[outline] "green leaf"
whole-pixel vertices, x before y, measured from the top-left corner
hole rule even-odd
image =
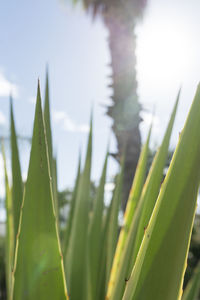
[[[55,206],[55,210],[56,208],[57,206],[57,216],[59,219],[59,210],[60,206],[59,208],[58,197],[58,185],[57,168],[57,158],[55,157],[52,158],[53,161],[52,166],[53,164],[52,171],[52,187],[54,192]]]
[[[20,213],[23,197],[23,187],[21,171],[19,156],[19,153],[17,143],[17,139],[15,125],[13,111],[12,97],[10,100],[10,110],[11,130],[11,149],[12,169],[12,198],[13,204],[14,224],[14,237],[16,240],[16,236],[18,231],[19,223]]]
[[[80,181],[81,171],[81,156],[79,156],[79,160],[77,174],[75,182],[75,184],[71,200],[70,207],[69,215],[67,220],[66,227],[64,235],[64,242],[63,250],[64,262],[66,259],[67,252],[70,236],[71,231],[72,229],[72,225],[74,214],[74,210],[77,197],[78,187]]]
[[[8,178],[5,153],[4,148],[3,142],[1,145],[2,147],[2,152],[4,164],[5,187],[6,195],[5,201],[6,215],[6,230],[5,245],[5,249],[6,277],[6,287],[8,298],[9,300],[10,298],[12,274],[13,261],[14,253],[14,226],[13,221],[12,200],[12,196]]]
[[[74,210],[74,214],[72,223],[72,227],[69,242],[69,247],[67,253],[66,265],[65,266],[67,277],[68,286],[71,299],[87,299],[87,295],[88,291],[86,289],[88,283],[87,260],[87,250],[88,243],[87,239],[88,235],[89,211],[90,199],[89,200],[90,186],[91,160],[92,154],[92,117],[91,119],[91,123],[86,157],[84,169],[82,173],[80,178],[80,182],[78,188],[77,197]]]
[[[111,206],[109,214],[109,219],[107,233],[107,242],[106,240],[107,246],[107,262],[106,269],[107,273],[106,280],[106,286],[108,282],[111,269],[115,251],[118,238],[119,225],[118,222],[119,211],[121,203],[122,197],[122,187],[124,171],[124,157],[123,157],[121,165],[121,170],[117,177],[116,185],[111,203]]]
[[[66,290],[62,257],[58,235],[57,223],[54,208],[48,158],[48,154],[41,104],[40,90],[38,85],[38,91],[32,143],[28,175],[22,209],[21,213],[19,231],[17,241],[13,279],[13,300],[30,300],[43,299],[41,300],[58,299],[63,300],[68,299]]]
[[[96,198],[95,201],[93,214],[91,218],[91,221],[89,229],[89,264],[90,278],[92,293],[92,299],[96,299],[97,297],[97,289],[99,278],[99,269],[102,262],[101,239],[102,230],[103,222],[102,217],[103,219],[104,199],[104,189],[106,177],[108,154],[106,154],[106,156],[99,185]]]
[[[177,108],[179,97],[179,93],[167,128],[167,129],[162,143],[154,159],[150,170],[145,183],[139,202],[132,220],[131,226],[124,246],[124,250],[121,257],[121,261],[119,263],[119,267],[114,288],[111,295],[110,299],[114,300],[121,299],[123,294],[126,283],[129,278],[136,258],[137,252],[138,247],[141,242],[138,237],[139,227],[141,223],[141,218],[146,222],[143,228],[143,234],[144,232],[144,228],[148,222],[157,198],[159,191],[161,182],[163,175],[163,170],[166,160],[168,152],[169,142],[173,126]],[[142,215],[144,210],[147,210],[148,214],[144,220]]]
[[[133,182],[129,197],[127,204],[126,209],[124,216],[124,224],[120,232],[119,238],[116,249],[114,259],[110,276],[108,288],[107,296],[108,300],[113,290],[118,272],[119,264],[128,234],[130,228],[134,213],[138,203],[142,190],[144,183],[146,172],[147,162],[149,150],[149,142],[151,133],[152,125],[151,127],[148,136],[147,140],[141,152]]]
[[[107,283],[109,271],[108,272],[107,257],[107,249],[108,229],[110,220],[111,208],[111,202],[107,209],[106,207],[105,210],[102,221],[102,230],[100,238],[101,242],[101,254],[102,252],[101,260],[101,264],[99,270],[99,278],[97,290],[97,295],[96,299],[99,300],[105,299],[106,295]]]
[[[192,277],[188,283],[185,290],[183,295],[182,300],[198,300],[198,296],[200,289],[200,264],[198,264],[194,271],[194,273]]]
[[[46,132],[46,136],[48,147],[48,151],[49,159],[53,160],[53,148],[52,144],[51,123],[50,111],[49,94],[49,85],[48,72],[47,70],[46,77],[45,95],[44,113],[44,119]],[[51,172],[52,170],[52,161],[50,166],[51,168]]]
[[[199,133],[200,123],[200,86],[198,86],[197,92],[185,125],[181,135],[180,136],[178,145],[174,154],[168,171],[152,214],[148,228],[146,228],[144,236],[131,277],[128,281],[123,300],[137,300],[141,299],[168,300],[180,299],[182,295],[182,286],[190,240],[196,207],[200,176],[200,155],[200,137]]]
[[[55,205],[55,210],[58,217],[58,204],[57,185],[57,180],[56,175],[55,162],[53,156],[53,147],[52,136],[51,123],[50,108],[49,93],[49,89],[48,70],[46,73],[46,80],[45,95],[44,114],[44,120],[45,124],[46,136],[48,148],[48,153],[50,168],[50,172],[52,179],[53,197]]]
[[[148,225],[152,212],[156,202],[163,176],[163,171],[167,158],[170,139],[174,123],[178,104],[180,96],[180,91],[179,91],[175,105],[170,119],[169,124],[167,129],[161,146],[156,155],[151,167],[144,190],[141,201],[143,204],[138,226],[136,239],[134,247],[133,262],[135,262],[136,257],[141,244],[145,229]],[[132,269],[129,268],[130,273]]]

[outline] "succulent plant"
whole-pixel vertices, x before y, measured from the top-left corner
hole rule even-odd
[[[121,170],[117,178],[112,198],[109,206],[105,206],[104,200],[107,164],[109,157],[107,152],[95,198],[91,204],[90,189],[91,182],[93,121],[91,116],[89,137],[85,161],[83,168],[79,165],[69,213],[61,239],[59,228],[59,206],[57,194],[57,187],[55,161],[53,156],[48,89],[47,83],[45,102],[45,108],[43,113],[39,84],[38,86],[34,125],[28,175],[24,187],[22,183],[20,164],[12,105],[11,112],[12,186],[8,179],[5,154],[2,146],[5,167],[6,207],[5,268],[6,273],[7,299],[12,300],[62,300],[66,299],[77,300],[182,300],[182,288],[197,202],[197,198],[200,179],[200,86],[198,86],[196,94],[184,127],[181,133],[167,173],[163,182],[163,171],[168,154],[169,144],[179,99],[179,93],[175,103],[163,141],[154,158],[149,172],[146,178],[151,127],[149,131],[146,142],[143,146],[124,215],[122,227],[119,223],[119,212],[121,208],[124,165],[124,158],[121,163]],[[199,265],[197,269],[189,283],[183,296],[183,300],[196,300],[200,284]]]

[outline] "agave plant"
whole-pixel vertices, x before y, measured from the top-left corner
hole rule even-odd
[[[200,267],[198,266],[183,295],[182,288],[196,207],[200,176],[200,137],[199,133],[200,121],[200,85],[198,88],[186,122],[181,134],[166,176],[162,184],[163,172],[168,153],[169,144],[179,100],[179,93],[162,142],[155,156],[149,172],[146,178],[151,129],[150,127],[146,142],[143,146],[125,211],[123,225],[119,225],[118,218],[122,200],[122,187],[125,157],[121,162],[121,169],[118,175],[110,204],[105,207],[104,198],[104,189],[106,181],[107,164],[109,157],[107,152],[96,196],[92,203],[90,195],[93,121],[91,116],[90,127],[86,156],[83,168],[79,162],[76,181],[62,240],[59,231],[59,206],[57,194],[56,171],[56,164],[53,155],[49,103],[48,82],[47,78],[45,102],[43,113],[39,84],[38,90],[29,167],[27,179],[24,185],[22,181],[13,110],[11,101],[11,141],[12,163],[12,187],[8,179],[5,153],[2,146],[5,168],[6,202],[6,212],[5,263],[7,294],[7,299],[12,300],[58,299],[87,300],[161,300],[196,300],[200,285]]]

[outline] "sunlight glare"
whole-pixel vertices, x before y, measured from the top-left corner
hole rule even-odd
[[[136,33],[138,37],[137,42],[137,66],[139,78],[148,82],[148,84],[152,84],[165,85],[165,81],[171,81],[177,85],[181,84],[190,66],[192,60],[194,43],[191,38],[187,28],[183,28],[183,24],[179,24],[174,22],[156,20],[156,22],[144,26],[141,24],[137,29]]]

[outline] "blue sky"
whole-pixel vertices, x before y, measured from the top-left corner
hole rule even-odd
[[[70,7],[61,5],[58,1],[37,1],[21,1],[20,5],[11,3],[0,3],[0,14],[1,23],[0,36],[0,66],[1,72],[5,78],[16,86],[17,93],[14,92],[15,99],[14,104],[18,132],[22,135],[31,135],[37,79],[40,78],[42,91],[44,88],[45,70],[47,61],[49,63],[50,89],[55,150],[58,156],[59,180],[61,187],[72,185],[76,171],[78,155],[80,148],[84,151],[91,108],[94,106],[94,128],[95,132],[94,143],[94,167],[93,171],[95,178],[100,171],[101,165],[106,149],[110,132],[111,121],[105,117],[103,105],[109,102],[109,91],[105,88],[110,71],[106,66],[109,61],[109,54],[105,41],[106,33],[102,25],[98,22],[92,24],[90,19],[86,17],[82,10],[75,10]],[[0,97],[0,109],[7,117],[8,113],[8,96]],[[23,143],[21,147],[25,157],[24,169],[25,173],[28,157],[27,146]]]
[[[93,177],[96,181],[99,176],[111,130],[111,121],[105,114],[104,106],[110,103],[109,96],[111,92],[108,88],[110,70],[108,66],[110,58],[107,43],[107,32],[100,18],[93,23],[90,18],[80,7],[72,8],[68,2],[56,0],[38,0],[0,1],[0,126],[2,134],[6,134],[9,128],[8,111],[9,106],[8,95],[11,89],[15,99],[14,104],[18,134],[30,136],[32,132],[32,125],[37,82],[39,76],[43,93],[44,89],[45,67],[49,64],[51,107],[53,125],[54,147],[58,157],[59,183],[60,188],[73,185],[77,164],[78,153],[81,146],[84,155],[90,113],[92,105],[94,109],[94,136]],[[178,134],[182,127],[198,83],[200,78],[200,61],[199,56],[200,50],[199,33],[200,23],[199,19],[200,3],[196,0],[187,1],[183,0],[151,0],[144,17],[136,29],[137,37],[137,65],[140,102],[150,111],[143,113],[144,121],[141,128],[144,140],[151,117],[151,111],[156,107],[155,123],[152,141],[152,145],[159,144],[162,136],[179,87],[182,85],[182,92],[181,101],[171,145],[175,145],[178,139]],[[27,170],[29,147],[24,141],[20,146],[24,177]],[[116,163],[111,158],[109,176],[113,175],[117,169]],[[115,140],[111,134],[111,150],[115,151]]]

